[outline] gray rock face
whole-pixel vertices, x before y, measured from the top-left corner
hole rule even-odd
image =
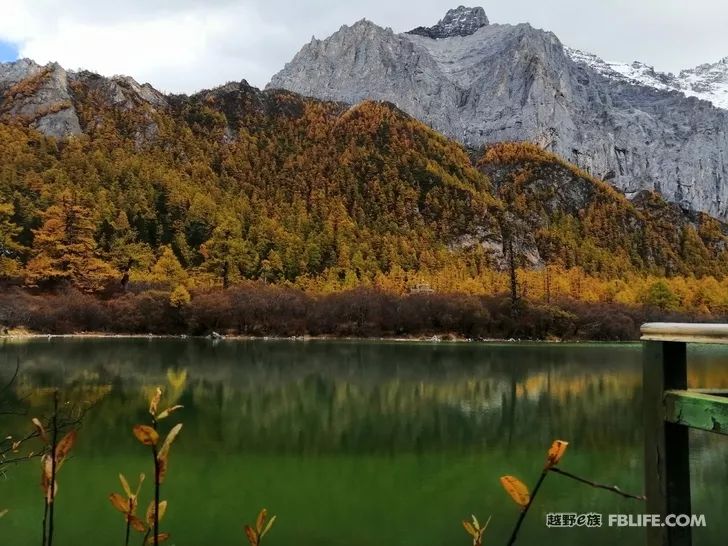
[[[78,135],[83,132],[75,106],[75,99],[72,89],[74,82],[82,82],[89,88],[99,92],[110,104],[123,109],[129,109],[141,105],[148,105],[152,108],[161,109],[168,107],[167,98],[147,84],[141,85],[130,77],[118,76],[107,78],[85,71],[77,73],[67,71],[55,62],[42,67],[28,58],[8,63],[0,63],[0,119],[10,119],[19,120],[49,136],[60,138]]]
[[[460,5],[458,8],[449,10],[443,19],[438,22],[434,27],[418,27],[408,32],[410,34],[419,35],[435,39],[446,38],[454,36],[467,36],[472,34],[482,27],[488,25],[489,21],[482,7],[468,8]]]
[[[386,100],[468,146],[479,147],[496,141],[531,140],[605,179],[629,195],[652,188],[683,207],[703,211],[724,219],[728,218],[728,113],[696,98],[687,98],[680,92],[637,85],[633,80],[609,78],[586,63],[574,61],[554,34],[527,25],[484,25],[467,36],[453,35],[438,39],[416,34],[396,34],[365,20],[343,28],[325,40],[312,40],[270,81],[269,88],[281,88],[317,98],[355,103],[365,99]]]
[[[115,76],[107,78],[88,71],[83,71],[71,74],[72,80],[81,82],[89,88],[97,92],[107,100],[111,105],[124,110],[128,110],[143,104],[147,104],[157,109],[164,109],[168,107],[168,102],[166,97],[147,83],[141,84],[129,76]]]
[[[80,134],[81,130],[78,117],[72,103],[67,72],[56,63],[51,63],[43,67],[28,59],[24,59],[11,63],[0,63],[0,117],[12,117],[23,121],[49,136],[60,137]]]

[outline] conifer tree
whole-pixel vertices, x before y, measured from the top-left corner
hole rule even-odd
[[[13,204],[0,202],[0,278],[13,276],[18,274],[20,267],[19,257],[24,249],[17,241],[17,237],[22,230],[12,220],[14,212]]]
[[[35,230],[33,243],[34,255],[26,267],[26,281],[32,285],[44,284],[55,285],[67,282],[85,291],[93,292],[103,288],[117,273],[109,264],[98,257],[96,242],[94,238],[95,226],[91,211],[80,203],[72,193],[66,190],[61,193],[55,204],[50,206],[43,214],[41,227]]]
[[[225,219],[214,229],[212,237],[201,246],[200,252],[204,258],[203,268],[212,273],[221,281],[225,289],[232,283],[242,278],[251,278],[257,270],[259,259],[258,255],[255,251],[241,236],[242,229],[239,222],[233,219]]]
[[[154,263],[154,253],[147,243],[137,241],[137,234],[131,226],[126,213],[122,210],[118,214],[116,218],[110,225],[112,232],[110,248],[108,253],[111,263],[118,269],[126,274],[132,269],[149,270]]]
[[[278,252],[274,250],[271,250],[266,259],[261,262],[261,277],[264,281],[273,283],[283,279],[283,262]]]
[[[656,307],[664,311],[669,310],[673,310],[677,308],[680,302],[678,297],[673,292],[664,280],[660,280],[653,283],[648,287],[646,292],[642,297],[642,302],[646,305]]]
[[[170,246],[164,246],[158,259],[152,268],[151,273],[154,280],[161,282],[168,283],[174,286],[186,283],[188,275],[180,263]]]

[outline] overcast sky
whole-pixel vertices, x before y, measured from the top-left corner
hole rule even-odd
[[[325,0],[0,0],[0,61],[26,56],[42,63],[55,60],[68,69],[87,68],[105,75],[126,74],[168,92],[190,92],[243,78],[262,88],[312,35],[323,39],[344,24],[350,24],[364,17],[398,32],[436,23],[448,9],[457,6],[457,0],[369,0],[354,2],[340,2]],[[482,4],[492,23],[524,23],[555,32],[565,44],[589,51],[611,61],[641,60],[663,71],[675,71],[728,56],[728,2],[723,0],[482,0]]]

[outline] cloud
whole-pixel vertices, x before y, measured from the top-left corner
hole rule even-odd
[[[322,39],[341,27],[364,17],[398,32],[434,23],[459,2],[451,0],[370,0],[366,3],[327,0],[0,0],[0,41],[15,43],[20,55],[42,63],[56,61],[70,69],[86,68],[106,75],[127,74],[167,92],[190,92],[244,78],[261,88],[313,34]],[[673,71],[728,55],[728,34],[722,29],[728,17],[728,3],[718,0],[606,0],[594,3],[581,0],[528,0],[482,1],[492,23],[531,22],[534,26],[554,31],[567,44],[594,52],[609,60],[642,60],[660,69]]]
[[[277,23],[263,20],[255,9],[228,1],[200,3],[182,0],[171,9],[172,2],[148,2],[153,5],[146,11],[143,1],[126,2],[117,18],[112,2],[63,2],[73,9],[60,9],[61,3],[48,0],[32,4],[13,2],[0,8],[4,16],[0,21],[0,37],[17,44],[20,56],[31,58],[40,63],[55,61],[70,69],[86,68],[106,75],[128,74],[142,81],[150,81],[162,90],[174,92],[193,92],[199,89],[246,77],[258,84],[264,84],[270,76],[270,57],[259,52],[268,44],[286,37],[286,28]]]

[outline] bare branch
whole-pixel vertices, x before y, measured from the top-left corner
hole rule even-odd
[[[606,485],[591,481],[555,467],[550,468],[551,471],[569,478],[592,487],[609,491],[627,498],[638,500],[646,500],[645,495],[637,495],[625,492],[615,485]]]
[[[20,364],[19,360],[16,360],[16,366],[14,372],[12,376],[6,385],[1,388],[0,387],[0,392],[7,390],[11,387],[17,378],[20,368]]]

